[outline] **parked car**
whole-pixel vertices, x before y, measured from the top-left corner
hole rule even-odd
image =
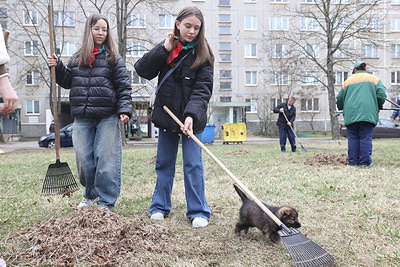
[[[60,146],[63,147],[71,147],[73,146],[72,137],[73,127],[73,123],[70,124],[60,129]],[[39,146],[40,147],[55,148],[55,133],[51,133],[44,136],[42,136],[38,142]]]
[[[375,128],[373,129],[372,138],[400,138],[400,129],[399,124],[392,122],[388,119],[384,119],[380,118]],[[341,125],[340,131],[340,135],[347,138],[347,128],[343,125]]]

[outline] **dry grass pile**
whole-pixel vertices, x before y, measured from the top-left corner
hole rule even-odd
[[[6,262],[10,265],[22,263],[33,266],[41,263],[62,266],[73,266],[79,263],[88,263],[96,265],[109,266],[117,266],[126,263],[126,259],[137,253],[142,253],[146,251],[158,251],[162,250],[166,243],[160,242],[167,234],[168,230],[160,226],[150,225],[135,226],[131,220],[120,216],[105,209],[89,209],[75,212],[69,217],[56,218],[40,224],[24,232],[16,234],[7,240],[8,249],[5,256]],[[23,243],[25,248],[20,248]]]
[[[231,151],[233,152],[228,152],[225,154],[230,155],[248,155],[249,153],[248,151],[240,149],[241,150]]]
[[[348,165],[348,161],[347,156],[346,154],[334,154],[320,153],[311,157],[306,160],[305,164],[313,166],[330,165]]]

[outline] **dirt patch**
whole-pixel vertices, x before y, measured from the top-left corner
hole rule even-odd
[[[39,224],[25,232],[18,233],[10,237],[6,241],[8,249],[3,256],[9,266],[24,264],[34,266],[42,264],[47,264],[59,266],[73,266],[84,263],[89,265],[114,266],[120,266],[127,263],[127,260],[136,254],[142,254],[151,251],[161,251],[165,245],[163,241],[168,234],[168,229],[158,225],[138,225],[131,220],[120,216],[105,209],[88,209],[80,211],[76,211],[69,217],[58,218]]]
[[[346,154],[335,154],[319,153],[307,159],[305,163],[307,165],[317,166],[324,165],[348,165],[348,161],[347,156]]]

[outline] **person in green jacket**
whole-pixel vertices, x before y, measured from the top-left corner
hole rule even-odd
[[[369,166],[373,163],[371,157],[372,151],[372,132],[378,121],[379,110],[382,108],[386,98],[386,88],[378,77],[366,72],[366,63],[362,61],[357,61],[354,66],[353,71],[353,75],[348,78],[343,84],[341,89],[336,98],[336,102],[338,110],[343,110],[344,122],[348,132],[348,156],[349,164],[355,166]]]

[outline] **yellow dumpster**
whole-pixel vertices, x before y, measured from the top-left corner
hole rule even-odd
[[[225,123],[222,125],[223,137],[223,144],[236,143],[241,143],[246,140],[246,124],[244,123]]]

